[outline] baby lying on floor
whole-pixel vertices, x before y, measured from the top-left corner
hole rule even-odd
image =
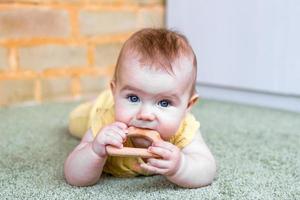
[[[208,185],[212,182],[216,174],[216,163],[212,154],[202,138],[199,129],[200,124],[189,111],[198,99],[195,88],[197,69],[196,57],[186,38],[182,34],[165,29],[142,29],[131,36],[124,44],[119,55],[113,79],[110,84],[110,89],[102,92],[94,102],[88,102],[75,109],[70,116],[70,131],[72,135],[82,138],[81,142],[69,155],[65,162],[64,171],[66,180],[70,185],[84,186],[96,184],[103,172],[120,177],[131,177],[141,175],[147,175],[160,174],[176,185],[184,187],[195,188]],[[144,159],[140,157],[109,157],[106,148],[107,144],[119,148],[126,146],[147,148],[149,152],[159,155],[159,158],[152,158]],[[152,143],[143,138],[127,138],[128,130],[130,126],[149,129],[157,131],[163,140]]]

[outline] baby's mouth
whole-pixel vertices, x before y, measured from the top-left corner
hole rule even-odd
[[[157,127],[157,123],[155,121],[149,122],[147,122],[139,120],[134,119],[127,125],[130,126],[135,126],[133,127],[144,129],[155,130],[155,127]]]
[[[155,127],[141,126],[133,126],[133,127],[141,129],[150,130],[152,130],[157,131],[153,128]]]

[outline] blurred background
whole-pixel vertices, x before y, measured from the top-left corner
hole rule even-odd
[[[123,42],[134,32],[143,27],[165,27],[165,2],[161,0],[37,0],[0,0],[0,106],[32,104],[51,101],[65,101],[81,99],[88,99],[96,96],[106,86],[113,72],[117,57]]]
[[[243,1],[235,0],[228,0],[224,1],[218,0],[191,0],[187,3],[179,0],[168,1],[167,10],[167,27],[175,27],[187,35],[197,54],[199,70],[198,77],[198,91],[202,97],[251,104],[300,112],[300,28],[299,24],[300,16],[300,1],[294,0],[247,0]]]
[[[113,71],[116,59],[123,42],[135,31],[144,27],[164,27],[178,30],[187,36],[196,53],[198,60],[198,93],[203,98],[231,101],[300,112],[300,28],[299,24],[300,14],[300,1],[291,0],[281,1],[266,0],[262,1],[258,0],[246,1],[230,0],[226,1],[214,0],[207,1],[199,0],[182,1],[178,0],[165,1],[161,0],[21,0],[0,0],[0,106],[22,104],[32,104],[51,101],[66,101],[91,98],[96,96],[103,88],[107,86]]]

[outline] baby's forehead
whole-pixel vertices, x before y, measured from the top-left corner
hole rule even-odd
[[[148,68],[148,69],[152,69],[159,72],[170,74],[175,76],[182,75],[184,74],[185,76],[189,75],[193,75],[195,71],[195,67],[193,65],[193,61],[192,57],[186,56],[181,56],[172,61],[168,62],[168,66],[166,66],[165,62],[158,60],[147,60],[147,59],[140,56],[137,56],[129,55],[124,58],[120,64],[120,69],[119,69],[121,73],[131,69],[133,66],[137,66],[140,68],[133,68],[136,70]]]
[[[195,77],[192,62],[187,59],[181,59],[176,61],[172,63],[172,70],[167,70],[162,67],[155,66],[147,64],[143,64],[136,59],[127,60],[120,66],[123,66],[119,69],[119,73],[118,75],[119,79],[119,83],[130,82],[127,78],[131,78],[138,76],[140,78],[149,80],[148,85],[154,84],[155,85],[153,77],[158,78],[157,81],[167,83],[161,79],[168,79],[168,80],[172,79],[174,81],[171,83],[178,83],[176,87],[180,87],[183,90],[189,89],[193,84]]]

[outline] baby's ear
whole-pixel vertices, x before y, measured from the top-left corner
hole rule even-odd
[[[194,94],[190,99],[187,106],[187,110],[185,111],[189,112],[193,106],[193,104],[194,106],[197,101],[198,101],[199,97],[197,94]]]
[[[115,91],[116,86],[115,81],[116,80],[111,80],[110,85],[110,87],[113,94]]]

